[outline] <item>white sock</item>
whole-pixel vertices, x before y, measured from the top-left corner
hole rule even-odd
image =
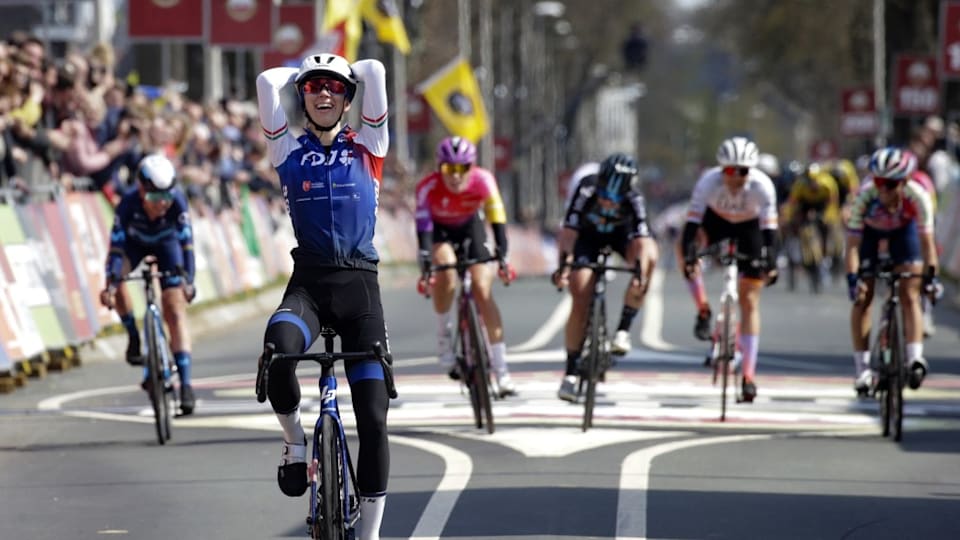
[[[862,370],[869,368],[870,355],[870,351],[854,351],[853,356],[855,368],[855,375],[859,375]]]
[[[502,342],[491,344],[490,351],[491,349],[491,363],[497,375],[500,376],[507,373],[506,358],[506,350],[505,343],[501,341]]]
[[[914,343],[907,343],[906,345],[907,361],[909,362],[915,359],[923,357],[923,342],[916,342]]]
[[[444,334],[448,329],[452,327],[452,309],[450,309],[443,313],[437,313],[438,334]]]
[[[293,444],[302,444],[306,436],[300,421],[300,411],[299,406],[293,412],[286,414],[276,414],[279,422],[284,433],[284,441]]]
[[[385,504],[385,494],[375,497],[360,496],[360,512],[359,529],[357,537],[358,540],[380,540],[380,530]]]
[[[755,375],[757,361],[758,351],[759,335],[740,334],[739,343],[743,358],[741,367],[744,377],[752,380]]]

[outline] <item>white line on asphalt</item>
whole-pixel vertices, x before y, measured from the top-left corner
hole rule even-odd
[[[438,540],[451,514],[460,495],[468,483],[472,474],[472,460],[469,455],[455,448],[430,441],[399,436],[391,436],[389,441],[410,446],[436,455],[443,459],[445,464],[444,474],[427,504],[409,540]]]
[[[659,267],[654,272],[651,278],[650,286],[645,296],[642,313],[641,343],[652,349],[659,351],[673,351],[677,347],[662,340],[662,331],[664,315],[663,286],[665,274]]]
[[[646,540],[647,528],[647,495],[649,487],[649,478],[652,461],[657,457],[674,451],[698,446],[755,440],[770,439],[776,436],[771,434],[762,434],[758,435],[739,435],[677,441],[649,447],[633,452],[622,461],[617,512],[616,540]]]
[[[518,345],[510,347],[507,351],[512,353],[533,351],[541,348],[548,344],[553,337],[558,333],[565,324],[569,315],[572,304],[571,298],[569,294],[565,294],[555,308],[544,324],[526,341]]]

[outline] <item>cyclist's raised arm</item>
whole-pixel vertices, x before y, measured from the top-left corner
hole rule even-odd
[[[261,124],[267,145],[268,155],[273,166],[279,166],[293,150],[297,148],[299,144],[289,130],[291,121],[285,112],[283,105],[285,101],[296,103],[300,100],[293,83],[298,72],[297,68],[278,67],[265,70],[256,79],[259,114]]]
[[[357,142],[366,148],[376,158],[385,158],[389,147],[388,118],[388,110],[385,68],[380,61],[372,59],[358,60],[351,66],[357,79],[363,83],[363,93],[361,111],[361,126],[359,130]]]

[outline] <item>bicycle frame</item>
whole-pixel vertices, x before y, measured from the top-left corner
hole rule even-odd
[[[490,357],[490,346],[486,328],[473,296],[471,275],[468,270],[472,266],[498,260],[494,256],[477,259],[460,259],[455,263],[432,266],[423,279],[430,281],[432,273],[455,269],[460,283],[457,299],[457,322],[453,342],[460,345],[460,354],[455,355],[462,382],[467,388],[474,412],[476,427],[481,428],[486,425],[488,433],[493,433],[495,429],[491,400],[500,398],[500,392],[491,375],[489,363]]]
[[[593,295],[589,306],[584,339],[580,349],[586,349],[586,354],[581,356],[581,364],[579,372],[578,395],[582,395],[586,385],[586,395],[582,431],[586,431],[593,423],[593,412],[595,405],[597,383],[611,365],[609,346],[607,342],[606,311],[606,271],[615,271],[631,273],[634,279],[643,280],[639,260],[634,267],[607,265],[613,249],[606,245],[598,254],[596,262],[588,263],[575,262],[567,265],[572,269],[590,269],[593,275]]]
[[[713,368],[713,383],[716,384],[718,375],[721,379],[721,409],[720,422],[726,421],[727,393],[731,368],[735,373],[739,366],[735,365],[731,367],[731,363],[735,363],[739,339],[739,274],[738,261],[751,258],[738,252],[736,242],[726,238],[715,245],[701,251],[697,257],[719,254],[719,261],[723,268],[723,289],[721,293],[719,309],[715,317],[712,341],[705,365]]]
[[[171,438],[170,419],[170,411],[177,408],[177,402],[171,379],[173,362],[165,331],[161,309],[156,300],[156,294],[154,281],[175,275],[179,275],[179,271],[173,272],[159,272],[154,269],[156,259],[146,258],[142,269],[123,277],[122,281],[143,280],[146,306],[143,317],[143,327],[145,354],[144,368],[145,376],[152,388],[151,403],[154,409],[158,443],[163,444]]]
[[[906,360],[904,315],[900,295],[900,280],[921,277],[922,275],[910,272],[897,272],[890,269],[882,269],[874,275],[863,274],[864,279],[874,277],[885,282],[888,290],[881,312],[880,323],[871,354],[871,368],[879,374],[876,396],[880,402],[884,438],[893,433],[893,439],[897,442],[902,441],[903,401],[903,389],[908,378]]]
[[[357,360],[376,360],[381,363],[389,397],[396,398],[397,394],[392,374],[390,357],[385,352],[379,342],[374,344],[372,352],[348,353],[333,353],[335,332],[325,327],[320,333],[324,338],[325,352],[296,354],[276,353],[273,344],[267,344],[263,352],[261,365],[258,370],[256,385],[257,399],[261,404],[265,401],[270,367],[274,362],[283,361],[298,362],[304,360],[313,361],[321,365],[321,373],[318,379],[321,403],[321,408],[314,427],[312,457],[309,470],[310,484],[310,506],[307,519],[308,533],[312,535],[314,526],[320,524],[319,508],[321,484],[318,478],[318,471],[329,470],[330,464],[324,462],[321,454],[322,442],[321,436],[323,420],[327,418],[333,420],[339,462],[334,468],[338,477],[342,523],[331,525],[343,527],[344,532],[351,531],[359,518],[359,499],[351,495],[350,484],[357,493],[356,476],[347,444],[346,437],[339,411],[337,396],[337,381],[333,367],[336,361]],[[349,473],[350,482],[346,481],[344,467]]]

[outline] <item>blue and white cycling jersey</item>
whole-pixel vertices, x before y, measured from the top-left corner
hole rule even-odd
[[[292,253],[295,261],[310,265],[375,270],[379,259],[373,240],[383,163],[389,144],[387,125],[387,103],[384,66],[377,60],[360,60],[351,66],[364,87],[360,128],[358,132],[345,125],[331,146],[325,148],[316,136],[308,130],[298,137],[292,133],[281,99],[297,103],[293,82],[299,70],[285,67],[268,69],[258,76],[257,84],[260,119],[267,140],[268,154],[279,175],[283,192],[298,244]]]

